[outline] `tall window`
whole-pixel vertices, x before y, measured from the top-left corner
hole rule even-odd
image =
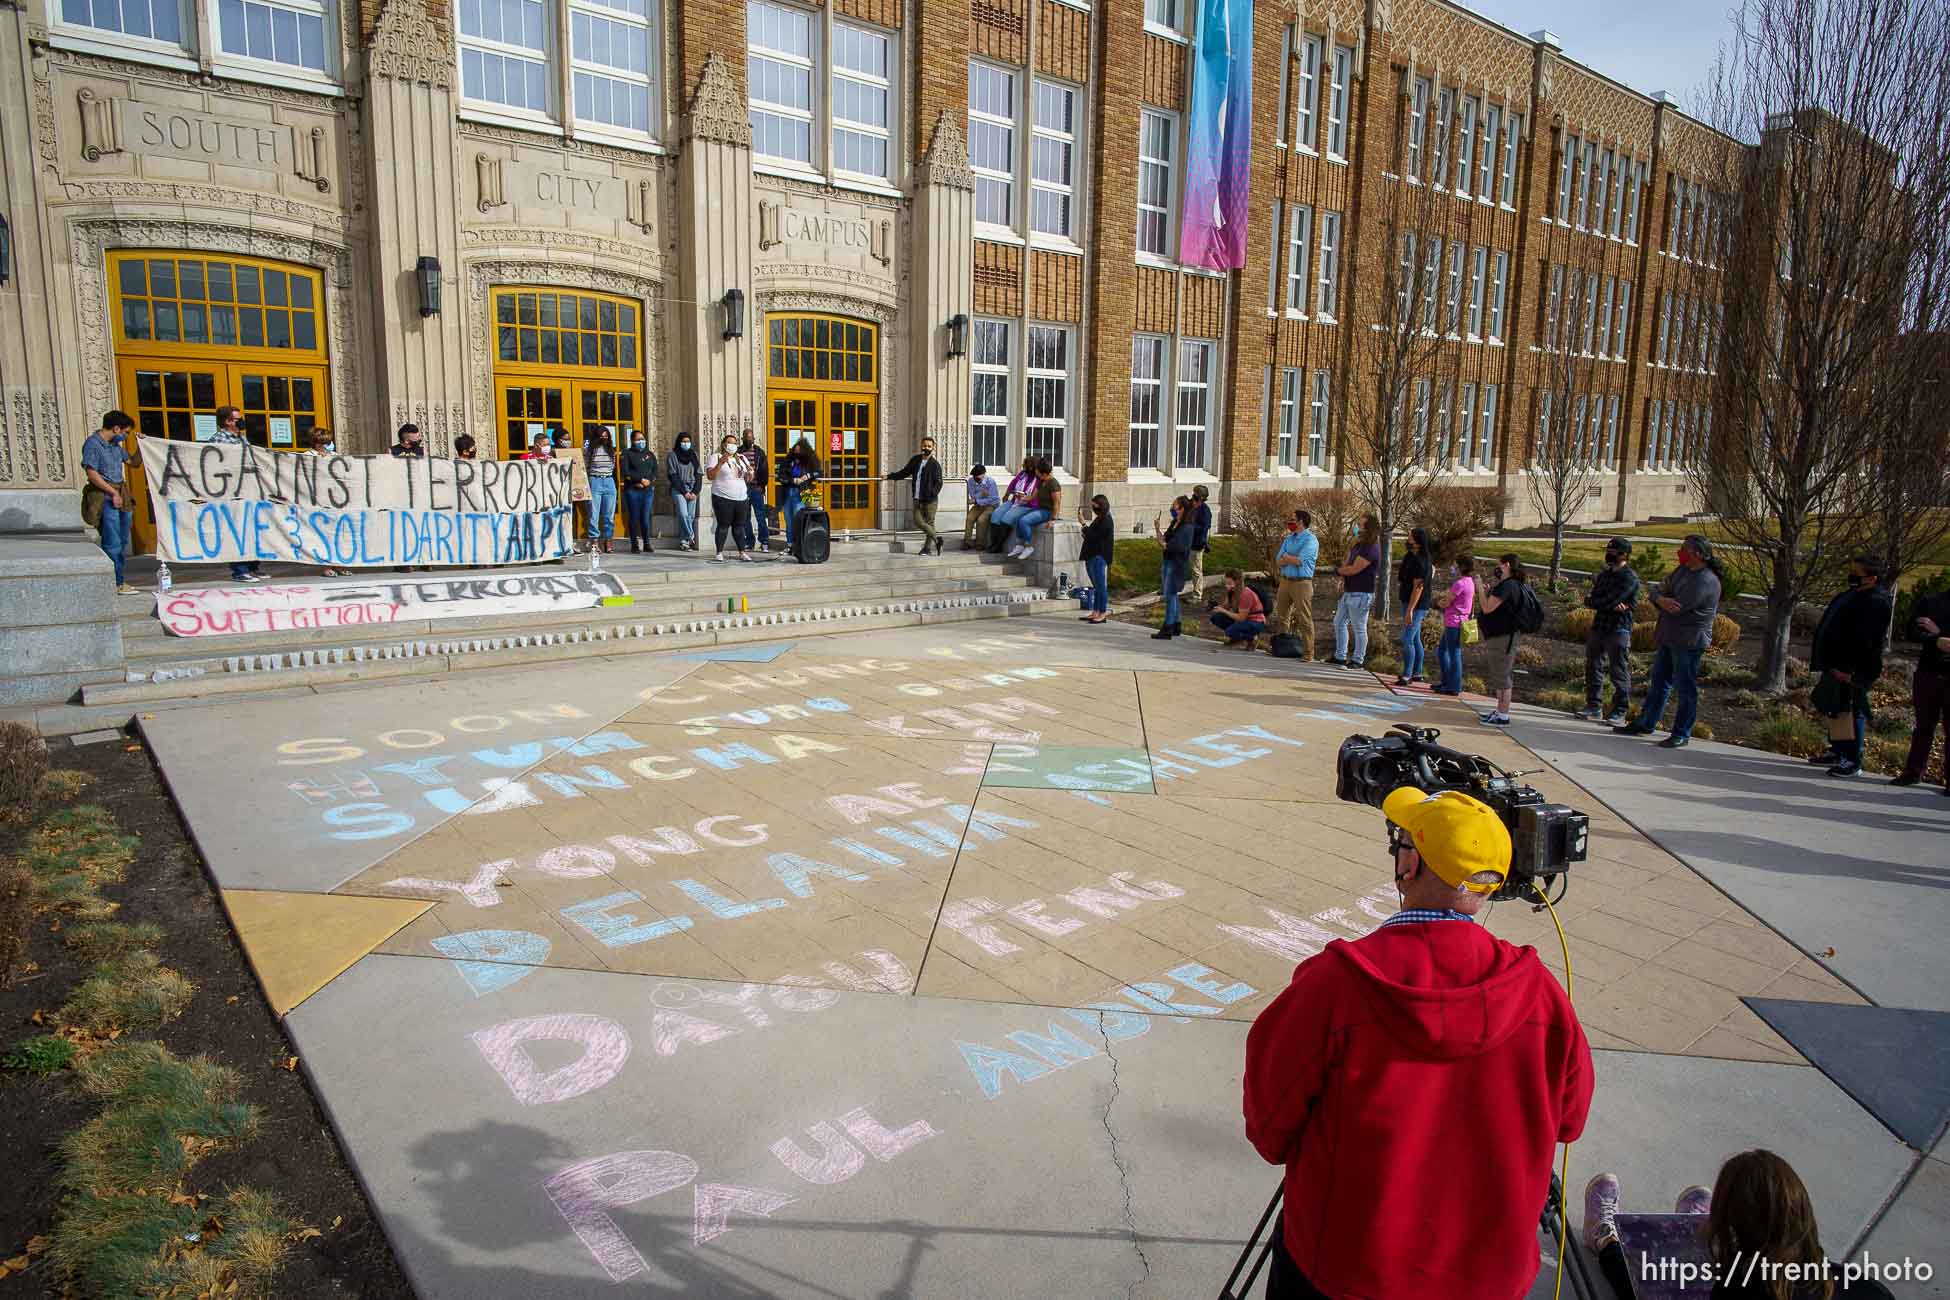
[[[1475,158],[1475,140],[1480,102],[1476,97],[1464,96],[1461,101],[1461,117],[1455,153],[1455,166],[1451,181],[1452,187],[1458,195],[1466,197],[1471,193]]]
[[[1281,386],[1279,395],[1277,461],[1280,466],[1294,468],[1298,445],[1301,410],[1303,371],[1293,368],[1286,368],[1281,371]]]
[[[1301,148],[1311,151],[1318,148],[1318,125],[1317,118],[1320,72],[1323,53],[1323,40],[1318,36],[1307,34],[1302,36],[1296,53],[1298,61],[1298,114],[1294,140]]]
[[[1431,379],[1421,378],[1416,381],[1415,400],[1411,430],[1411,458],[1414,463],[1421,464],[1427,456],[1431,398]]]
[[[1452,93],[1446,89],[1440,89],[1437,94],[1434,125],[1431,177],[1433,184],[1439,187],[1446,183],[1448,166],[1452,120]]]
[[[1549,287],[1545,325],[1544,351],[1555,351],[1559,347],[1563,308],[1564,267],[1560,264],[1552,264],[1550,268]]]
[[[1612,335],[1611,322],[1615,291],[1615,282],[1611,276],[1605,276],[1598,302],[1596,338],[1596,352],[1600,355],[1607,354]]]
[[[1453,383],[1445,379],[1436,393],[1435,427],[1437,440],[1436,460],[1437,466],[1446,466],[1449,462],[1452,450],[1453,429],[1452,420],[1452,405]]]
[[[1397,319],[1406,321],[1413,309],[1416,266],[1417,240],[1414,231],[1403,231],[1401,238],[1401,250],[1397,274],[1396,299]]]
[[[1617,464],[1618,421],[1620,398],[1617,394],[1613,394],[1607,399],[1604,450],[1603,457],[1606,465]]]
[[[1626,191],[1623,239],[1634,246],[1638,242],[1640,205],[1646,177],[1646,164],[1641,161],[1633,161]]]
[[[892,41],[888,35],[838,20],[833,25],[833,61],[832,102],[834,166],[837,171],[884,182],[891,178],[891,121]]]
[[[576,119],[642,133],[650,130],[651,94],[655,41],[641,0],[570,0],[572,92]]]
[[[1457,410],[1456,447],[1458,468],[1465,468],[1469,466],[1474,449],[1473,431],[1475,422],[1475,407],[1477,387],[1474,383],[1462,384]]]
[[[972,457],[975,462],[991,466],[1007,466],[1013,461],[1009,454],[1011,372],[1013,323],[1004,320],[977,318],[973,323],[970,352],[972,364]]]
[[[1504,206],[1513,207],[1516,199],[1517,157],[1523,122],[1521,115],[1511,112],[1505,125],[1502,155],[1500,193],[1500,201]]]
[[[1211,409],[1211,381],[1216,344],[1209,341],[1186,339],[1180,341],[1175,388],[1176,467],[1180,469],[1203,469],[1207,463]]]
[[[969,156],[976,183],[975,214],[976,224],[1011,229],[1015,226],[1014,191],[1016,168],[1015,139],[1018,98],[1014,73],[983,62],[970,63]]]
[[[1603,201],[1602,180],[1596,174],[1599,161],[1599,148],[1596,141],[1586,141],[1579,191],[1577,219],[1576,224],[1579,229],[1595,229],[1595,224],[1592,210],[1593,190],[1597,191],[1595,198],[1600,207]]]
[[[1580,142],[1576,136],[1565,133],[1561,135],[1560,160],[1556,212],[1556,220],[1560,223],[1568,223],[1570,219],[1573,191],[1572,183],[1576,160],[1579,154]]]
[[[1327,154],[1335,158],[1345,158],[1347,151],[1347,138],[1350,86],[1354,52],[1351,47],[1337,46],[1333,49],[1329,106]]]
[[[1314,371],[1312,390],[1308,438],[1308,462],[1311,467],[1325,469],[1330,430],[1330,375],[1326,369]]]
[[[1304,314],[1308,306],[1308,295],[1313,209],[1306,205],[1296,205],[1290,210],[1286,307],[1289,312]]]
[[[1409,123],[1404,156],[1404,173],[1409,179],[1421,180],[1423,176],[1423,157],[1431,84],[1427,78],[1415,78],[1412,88]]]
[[[1620,236],[1623,205],[1623,194],[1626,184],[1629,160],[1621,155],[1614,160],[1610,169],[1606,211],[1608,234],[1615,239]]]
[[[1596,271],[1585,273],[1584,292],[1580,313],[1582,332],[1579,351],[1588,356],[1594,352],[1595,337],[1595,326],[1599,294],[1599,276]]]
[[[1148,108],[1141,111],[1138,176],[1137,251],[1141,254],[1162,258],[1171,258],[1173,183],[1174,179],[1176,116]]]
[[[1070,380],[1070,330],[1061,326],[1030,324],[1027,331],[1026,408],[1026,454],[1049,457],[1056,466],[1066,463],[1066,432],[1068,421],[1068,388]]]
[[[1607,148],[1602,151],[1597,174],[1597,187],[1595,197],[1595,211],[1592,227],[1595,232],[1616,234],[1615,222],[1617,187],[1616,158],[1613,150]]]
[[[1464,285],[1464,268],[1467,251],[1464,244],[1459,241],[1452,243],[1449,248],[1447,285],[1445,299],[1444,330],[1452,337],[1460,330]]]
[[[1663,366],[1667,363],[1673,305],[1673,293],[1669,290],[1662,294],[1659,330],[1655,355],[1656,364]]]
[[[1438,237],[1429,237],[1424,244],[1421,281],[1419,287],[1422,312],[1421,328],[1425,333],[1436,333],[1438,306],[1442,297],[1441,288],[1443,261],[1442,257],[1443,241]]]
[[[1292,104],[1292,93],[1295,27],[1290,24],[1283,27],[1280,61],[1280,76],[1278,106],[1278,116],[1275,122],[1275,144],[1285,144],[1287,137],[1287,127]]]
[[[810,168],[817,164],[814,140],[816,61],[815,13],[763,0],[748,0],[748,63],[754,156]]]
[[[1481,468],[1488,468],[1491,464],[1493,443],[1497,414],[1498,385],[1487,384],[1482,389],[1481,413],[1477,428],[1478,445],[1474,463]]]
[[[1163,392],[1165,381],[1166,339],[1160,336],[1139,334],[1133,336],[1131,394],[1129,468],[1155,469],[1160,467]]]
[[[148,41],[153,41],[180,48],[189,43],[183,28],[183,10],[180,0],[124,0],[120,3],[83,0],[62,0],[60,7],[61,22],[71,26],[85,27]]]
[[[327,32],[331,29],[323,0],[282,0],[274,5],[256,0],[222,0],[218,7],[218,44],[223,54],[323,74],[329,72]],[[146,34],[128,27],[147,25],[157,40],[173,39],[155,30],[159,22],[167,31],[180,25],[180,10],[163,16],[164,3],[150,0],[125,0],[120,23],[110,28],[133,35]],[[116,5],[95,3],[91,11],[107,19]],[[64,14],[79,6],[72,0],[64,6]]]
[[[1316,315],[1331,322],[1338,314],[1338,282],[1340,237],[1342,214],[1336,211],[1323,211],[1320,215],[1320,242]]]
[[[1480,201],[1493,202],[1496,194],[1497,155],[1502,142],[1501,117],[1502,110],[1494,104],[1487,106],[1484,111],[1479,177],[1476,192]]]
[[[1504,315],[1506,300],[1509,260],[1510,254],[1505,250],[1498,250],[1495,254],[1489,313],[1486,336],[1491,341],[1501,342],[1503,336]]]
[[[1668,255],[1674,255],[1678,249],[1679,230],[1686,184],[1682,178],[1672,177],[1669,181],[1666,229],[1663,250]]]
[[[1469,300],[1467,334],[1473,338],[1483,338],[1484,316],[1488,274],[1488,249],[1478,245],[1472,252],[1469,282]]]
[[[1631,281],[1622,280],[1618,281],[1618,297],[1617,310],[1614,320],[1614,340],[1612,349],[1613,355],[1622,359],[1628,356],[1627,347],[1628,327],[1631,311],[1633,286]]]
[[[1171,36],[1182,37],[1185,33],[1185,24],[1186,11],[1189,0],[1144,0],[1145,28]]]
[[[1645,439],[1643,453],[1643,464],[1648,467],[1655,466],[1658,462],[1658,447],[1661,434],[1660,423],[1662,404],[1658,398],[1651,398],[1646,402]]]
[[[1032,138],[1031,195],[1031,227],[1034,232],[1067,240],[1075,239],[1075,179],[1077,91],[1064,85],[1039,79],[1034,82],[1035,108]]]
[[[479,0],[479,4],[464,1],[461,7],[460,29],[462,93],[467,100],[542,116],[550,112],[546,7],[541,0]],[[159,10],[163,0],[154,0]]]

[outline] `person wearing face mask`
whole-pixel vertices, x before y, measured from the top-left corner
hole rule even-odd
[[[656,456],[648,450],[647,438],[642,430],[631,430],[628,448],[622,453],[619,475],[622,486],[626,529],[632,554],[651,553],[651,527],[654,499],[654,484],[659,468]]]
[[[752,561],[745,540],[749,535],[749,464],[739,453],[736,438],[727,435],[721,439],[717,454],[709,468],[715,538],[715,561],[726,560],[725,547],[728,540],[737,546],[739,559],[744,562]]]
[[[586,431],[583,449],[583,462],[589,486],[588,536],[590,547],[606,554],[611,552],[618,501],[616,470],[617,464],[611,432],[606,426],[596,426]]]
[[[1831,718],[1831,738],[1839,731],[1852,733],[1847,739],[1833,738],[1829,751],[1810,760],[1813,765],[1827,767],[1831,776],[1845,778],[1859,774],[1870,707],[1868,689],[1882,673],[1884,645],[1892,618],[1892,603],[1880,581],[1883,565],[1879,556],[1864,553],[1851,560],[1844,590],[1829,601],[1815,632],[1809,667],[1819,678],[1811,699],[1812,707]]]
[[[1425,528],[1417,527],[1411,530],[1406,550],[1397,568],[1396,581],[1401,617],[1402,672],[1397,679],[1397,687],[1423,682],[1425,647],[1420,629],[1429,608],[1433,575],[1429,534]]]
[[[1631,550],[1630,539],[1615,537],[1607,543],[1603,569],[1595,575],[1584,605],[1595,613],[1585,644],[1585,683],[1586,707],[1580,717],[1595,722],[1603,719],[1615,726],[1625,724],[1631,693],[1630,643],[1634,609],[1641,589],[1638,575],[1627,563]],[[1609,716],[1602,709],[1601,671],[1609,678],[1613,693]]]
[[[1195,528],[1195,511],[1190,497],[1179,497],[1172,504],[1169,526],[1154,517],[1154,533],[1163,548],[1161,567],[1161,594],[1163,598],[1163,623],[1159,632],[1153,634],[1153,639],[1169,639],[1181,634],[1180,615],[1180,598],[1186,575],[1189,571],[1190,556]]]
[[[1310,662],[1314,659],[1315,628],[1313,608],[1313,585],[1319,550],[1318,536],[1311,531],[1311,513],[1297,509],[1286,525],[1286,534],[1278,549],[1276,565],[1279,580],[1275,600],[1275,624],[1282,633],[1299,638],[1301,662]]]
[[[473,460],[477,458],[476,450],[477,444],[472,435],[463,433],[456,437],[453,446],[455,459]]]
[[[308,435],[308,445],[304,454],[320,457],[332,455],[335,451],[335,442],[333,433],[328,429],[315,426]],[[323,577],[350,576],[352,570],[340,570],[329,566],[321,568],[320,572]]]
[[[1638,716],[1630,722],[1612,727],[1615,734],[1641,736],[1651,734],[1658,726],[1670,694],[1676,690],[1678,699],[1672,732],[1659,745],[1675,749],[1689,744],[1691,730],[1696,720],[1698,695],[1697,668],[1711,639],[1711,628],[1722,593],[1720,569],[1709,542],[1700,534],[1687,535],[1678,551],[1679,566],[1661,583],[1653,598],[1660,611],[1655,631],[1656,649],[1648,692]]]
[[[666,459],[666,476],[672,495],[673,507],[679,531],[678,548],[696,551],[697,547],[696,528],[697,500],[700,478],[700,460],[693,448],[692,435],[687,431],[680,431],[675,445]]]
[[[131,513],[126,482],[126,466],[138,458],[126,445],[134,420],[120,410],[112,410],[103,417],[100,429],[85,440],[81,450],[81,461],[86,477],[82,502],[82,520],[98,529],[100,547],[112,562],[117,594],[132,594],[137,590],[125,581],[125,558],[129,540]]]
[[[740,546],[749,552],[755,546],[760,555],[769,555],[771,524],[771,509],[766,495],[772,479],[769,456],[749,427],[742,431],[738,452],[748,466],[748,522],[741,536]]]

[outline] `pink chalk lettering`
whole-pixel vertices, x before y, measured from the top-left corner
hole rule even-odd
[[[541,1105],[565,1101],[603,1087],[619,1074],[630,1052],[630,1041],[622,1026],[604,1017],[584,1014],[556,1014],[512,1020],[469,1035],[491,1067],[499,1074],[520,1104]],[[539,1070],[523,1045],[536,1040],[580,1043],[583,1052],[575,1061],[548,1072]]]
[[[1286,960],[1297,962],[1315,954],[1339,936],[1310,921],[1303,920],[1273,908],[1264,908],[1265,913],[1275,922],[1276,929],[1239,925],[1222,925],[1218,927],[1222,933]]]
[[[842,962],[834,961],[825,963],[822,968],[835,981],[851,989],[864,992],[907,992],[913,985],[913,976],[909,969],[889,951],[875,949],[862,951],[861,956],[873,968],[872,972],[864,973]]]
[[[793,1203],[796,1198],[764,1189],[733,1185],[700,1183],[694,1187],[694,1216],[693,1245],[703,1245],[728,1231],[728,1218],[732,1211],[751,1216],[768,1218],[778,1210]]]
[[[807,1135],[820,1145],[821,1151],[817,1157],[810,1155],[791,1137],[781,1138],[770,1147],[771,1152],[790,1171],[805,1181],[817,1185],[831,1185],[849,1180],[864,1166],[865,1156],[855,1147],[829,1122],[821,1121],[807,1130]]]
[[[614,855],[592,846],[578,845],[565,845],[548,849],[541,853],[536,862],[536,868],[544,873],[565,879],[584,879],[607,874],[615,868],[616,862]]]
[[[1128,871],[1113,873],[1108,879],[1113,888],[1139,899],[1153,901],[1182,897],[1185,891],[1181,888],[1164,881],[1155,881],[1139,884],[1128,879],[1135,873]]]
[[[1084,887],[1069,891],[1061,895],[1062,900],[1091,915],[1104,918],[1114,918],[1123,911],[1137,908],[1144,899],[1093,887]]]
[[[896,1131],[887,1130],[862,1107],[843,1114],[839,1122],[851,1138],[878,1161],[887,1162],[921,1142],[941,1134],[925,1120],[917,1120]]]
[[[769,838],[766,825],[762,823],[744,825],[743,833],[722,833],[712,829],[719,823],[742,823],[739,817],[731,815],[721,815],[706,818],[696,823],[695,830],[699,837],[712,843],[729,847],[749,847],[765,843]]]
[[[986,898],[976,897],[944,904],[939,913],[939,923],[971,940],[991,956],[1008,956],[1022,950],[1020,946],[1010,942],[995,926],[979,922],[979,918],[999,910],[999,905]]]
[[[685,1043],[708,1044],[740,1032],[735,1028],[678,1010],[658,1009],[652,1015],[652,1046],[657,1055],[667,1057],[674,1055]]]
[[[1087,922],[1074,918],[1060,917],[1046,914],[1044,909],[1048,906],[1042,899],[1032,899],[1007,908],[1009,916],[1028,927],[1051,937],[1060,937],[1083,927]]]
[[[645,1270],[646,1262],[607,1211],[627,1206],[693,1182],[699,1169],[691,1158],[672,1151],[639,1150],[620,1152],[577,1163],[553,1175],[544,1184],[544,1190],[574,1232],[613,1282],[622,1282]]]
[[[779,977],[778,985],[770,989],[770,997],[774,1005],[783,1010],[798,1012],[812,1012],[827,1009],[836,1003],[840,996],[838,991],[819,987],[821,981],[811,976],[789,974]]]
[[[770,1025],[771,1019],[757,1002],[764,993],[765,986],[755,983],[740,985],[735,993],[725,991],[721,986],[699,985],[699,1000],[704,1004],[729,1008],[739,1013],[754,1027],[763,1028]]]
[[[516,864],[511,858],[483,864],[469,881],[464,884],[418,877],[405,877],[386,882],[383,887],[412,892],[439,894],[445,892],[457,893],[478,909],[497,906],[501,901],[495,884]]]
[[[923,796],[919,782],[902,782],[879,787],[879,793],[891,799],[897,800],[914,809],[923,810],[943,805],[948,801],[944,798]]]
[[[851,825],[862,825],[881,817],[900,817],[908,815],[910,809],[902,803],[891,799],[882,799],[869,795],[840,794],[827,797],[827,804]]]
[[[654,839],[620,835],[610,837],[605,841],[638,865],[650,865],[655,854],[692,854],[701,851],[701,847],[695,839],[676,827],[662,826],[653,831]]]

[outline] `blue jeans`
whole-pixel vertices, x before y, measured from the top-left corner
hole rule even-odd
[[[754,532],[756,536],[756,548],[763,550],[769,545],[769,507],[763,498],[762,490],[758,490],[749,496],[749,509],[744,527],[740,533],[739,542],[740,548],[748,551],[754,548]]]
[[[128,546],[130,531],[131,512],[103,502],[99,527],[100,538],[99,545],[112,562],[116,586],[123,585],[125,578],[125,556]]]
[[[785,522],[785,535],[789,545],[796,537],[796,519],[802,508],[799,490],[795,487],[788,487],[785,491],[782,508]]]
[[[626,487],[623,492],[627,536],[631,539],[648,543],[652,535],[652,520],[654,501],[654,488]]]
[[[1408,677],[1420,677],[1424,671],[1426,653],[1420,630],[1428,610],[1426,606],[1419,606],[1405,618],[1402,635],[1402,675]]]
[[[1462,687],[1463,671],[1462,648],[1462,630],[1460,625],[1446,626],[1437,646],[1437,655],[1440,677],[1437,689],[1447,694],[1459,694]]]
[[[233,581],[240,581],[259,572],[261,566],[258,562],[252,561],[250,562],[239,562],[230,564],[230,576]]]
[[[1374,597],[1373,592],[1343,592],[1337,605],[1334,622],[1335,634],[1335,657],[1357,667],[1364,662],[1367,649],[1368,635],[1368,616]],[[1350,658],[1350,633],[1352,642],[1352,654]]]
[[[694,498],[688,498],[681,493],[673,492],[673,508],[677,523],[680,544],[691,544],[695,542],[698,504]]]
[[[1263,620],[1236,619],[1232,616],[1215,610],[1209,617],[1211,623],[1226,634],[1228,641],[1246,640],[1256,637],[1265,631],[1266,625]]]
[[[990,516],[990,523],[992,527],[1012,525],[1028,508],[1023,502],[1008,502],[997,507]]]
[[[1161,567],[1161,589],[1164,599],[1164,622],[1166,626],[1176,625],[1180,619],[1180,595],[1188,568],[1187,557],[1166,552]]]
[[[1102,556],[1094,556],[1085,561],[1085,566],[1092,588],[1088,611],[1100,614],[1107,613],[1108,601],[1107,571],[1108,567],[1106,558]]]
[[[613,537],[618,504],[617,483],[613,476],[590,476],[590,491],[588,533],[589,538],[609,539]]]
[[[1034,529],[1052,518],[1052,512],[1037,508],[1027,510],[1016,516],[1014,526],[1018,544],[1028,545],[1032,540]]]
[[[1679,738],[1688,738],[1696,720],[1698,698],[1697,669],[1703,655],[1703,649],[1680,649],[1660,646],[1655,654],[1648,691],[1636,724],[1638,728],[1648,731],[1657,729],[1671,692],[1676,689],[1678,697],[1672,735]]]

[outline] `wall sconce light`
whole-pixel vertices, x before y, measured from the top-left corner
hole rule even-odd
[[[442,278],[440,265],[436,257],[422,255],[417,261],[415,273],[419,292],[421,318],[441,313]]]
[[[723,341],[744,337],[744,318],[745,296],[742,290],[735,288],[727,290],[720,301],[724,311]]]
[[[947,321],[948,341],[947,354],[949,358],[958,358],[967,356],[967,334],[969,319],[966,314],[958,313]]]
[[[12,255],[10,226],[4,215],[0,215],[0,285],[4,285],[10,280],[12,267],[11,263]]]

